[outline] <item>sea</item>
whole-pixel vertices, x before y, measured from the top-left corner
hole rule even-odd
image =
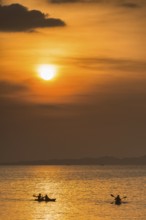
[[[103,166],[105,165],[97,166],[77,166],[67,165],[65,166],[0,166],[0,219],[3,220],[115,220],[119,219],[126,220],[146,220],[146,166]],[[38,193],[47,194],[51,198],[56,198],[56,202],[41,202],[35,201],[33,195],[37,195]],[[114,205],[114,198],[111,194],[115,196],[118,194],[123,198],[123,204],[119,205]]]

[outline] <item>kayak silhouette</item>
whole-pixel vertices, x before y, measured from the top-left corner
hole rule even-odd
[[[122,201],[122,200],[128,197],[125,196],[121,198],[120,195],[115,196],[112,194],[110,195],[113,197],[114,197],[114,202],[112,202],[116,205],[121,205],[121,204],[126,202]]]
[[[37,195],[33,195],[33,197],[36,197],[35,201],[42,202],[42,201],[49,202],[55,202],[56,200],[56,198],[49,198],[47,194],[44,196],[40,195],[42,194],[40,193]]]
[[[56,200],[56,198],[42,199],[44,198],[40,199],[35,199],[35,201],[42,202],[42,201],[49,202],[55,202]]]

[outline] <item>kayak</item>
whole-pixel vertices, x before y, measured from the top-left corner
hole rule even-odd
[[[119,205],[121,205],[123,203],[128,203],[124,201],[122,200],[123,199],[128,198],[126,196],[122,197],[122,199],[120,197],[119,195],[115,196],[113,194],[109,194],[113,197],[114,197],[114,202],[112,202],[112,204]]]
[[[57,200],[55,198],[51,198],[47,199],[41,198],[43,199],[35,199],[35,201],[42,202],[42,201],[47,202],[55,202]]]
[[[118,200],[116,201],[115,199],[115,205],[121,205],[122,203],[123,202]]]

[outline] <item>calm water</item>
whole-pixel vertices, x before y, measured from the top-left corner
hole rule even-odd
[[[4,166],[0,168],[0,214],[2,220],[27,220],[25,219],[33,220],[40,219],[45,220],[49,219],[54,220],[60,220],[81,219],[88,220],[88,219],[95,220],[111,220],[116,219],[131,220],[135,219],[140,220],[144,220],[146,215],[146,167],[136,167],[90,166],[13,166]],[[44,194],[47,193],[50,197],[54,197],[58,200],[54,203],[47,203],[43,202],[41,203],[34,201],[32,195],[40,192]],[[110,195],[111,193],[125,195],[129,198],[126,199],[127,203],[123,204],[120,206],[116,206],[112,204],[113,199]]]

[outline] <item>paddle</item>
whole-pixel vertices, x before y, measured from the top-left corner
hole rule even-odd
[[[128,197],[126,196],[125,196],[120,199],[124,199]],[[109,194],[113,197],[116,198],[113,194]]]
[[[33,197],[37,197],[34,193],[33,196]]]
[[[38,197],[38,195],[34,194],[33,193],[33,197]],[[42,195],[42,197],[43,197],[43,196]]]
[[[116,197],[112,194],[110,194],[111,196],[115,198]]]

